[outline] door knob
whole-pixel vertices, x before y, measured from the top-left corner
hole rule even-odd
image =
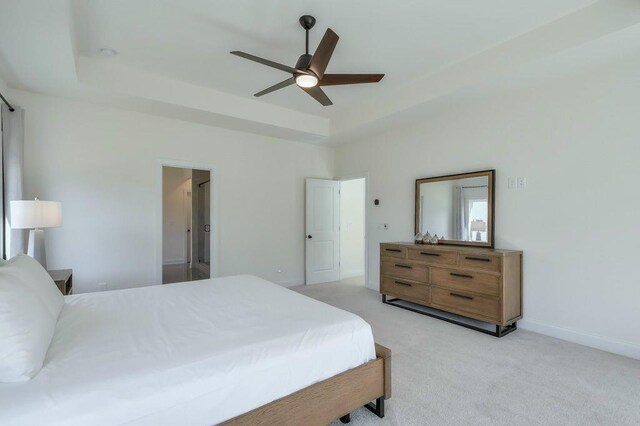
[[[312,239],[312,235],[308,235],[307,237],[308,239]]]

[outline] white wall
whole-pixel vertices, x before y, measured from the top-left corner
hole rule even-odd
[[[640,74],[636,63],[616,63],[584,75],[465,105],[447,105],[440,115],[424,117],[413,127],[395,130],[342,146],[337,151],[337,175],[346,175],[368,172],[370,198],[380,198],[380,207],[368,206],[369,270],[369,287],[377,289],[379,277],[379,243],[383,241],[410,241],[413,234],[414,208],[414,178],[496,168],[496,247],[524,250],[524,320],[521,326],[552,335],[640,358],[640,289],[637,264],[640,257],[640,192],[638,181],[640,169],[640,126],[638,103],[640,96]],[[526,176],[527,188],[522,190],[506,189],[509,176]],[[389,231],[383,231],[381,223],[389,223]]]
[[[332,178],[333,174],[333,149],[218,128],[18,91],[9,91],[12,100],[25,109],[25,196],[62,201],[63,227],[46,230],[48,260],[50,268],[74,268],[74,290],[79,292],[97,290],[97,283],[106,282],[109,289],[160,283],[161,277],[157,277],[159,213],[159,159],[167,159],[208,164],[216,168],[218,183],[219,252],[219,274],[251,273],[285,285],[303,284],[304,277],[304,177]]]
[[[1,93],[7,98],[8,88],[3,78],[0,75],[0,93]],[[7,100],[11,103],[11,101],[12,100],[8,99]]]
[[[163,167],[163,186],[162,190],[163,218],[163,234],[162,238],[163,248],[163,264],[175,264],[187,262],[187,241],[188,217],[190,210],[186,205],[186,193],[192,191],[191,184],[191,169],[170,167]]]
[[[364,275],[365,227],[365,179],[354,179],[340,182],[340,274],[341,278],[360,276]]]

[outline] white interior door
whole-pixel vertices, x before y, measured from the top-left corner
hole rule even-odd
[[[339,280],[340,271],[339,264],[339,181],[316,179],[306,179],[306,188],[306,284],[313,284]]]

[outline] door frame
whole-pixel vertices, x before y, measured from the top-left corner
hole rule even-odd
[[[195,162],[165,159],[158,159],[156,165],[156,253],[155,284],[162,285],[162,273],[163,263],[162,259],[163,245],[163,167],[169,167],[204,170],[210,172],[210,224],[213,235],[210,239],[210,251],[213,255],[210,256],[210,278],[218,276],[219,248],[219,231],[218,200],[218,174],[215,167],[209,164]]]
[[[335,179],[341,182],[350,180],[361,179],[365,179],[364,210],[364,275],[365,287],[370,288],[369,283],[369,243],[368,245],[369,240],[368,236],[369,230],[369,214],[368,212],[370,199],[369,192],[369,172],[359,172],[361,173],[350,174],[341,176]]]
[[[188,230],[186,237],[186,242],[185,253],[186,263],[189,264],[189,268],[193,267],[192,266],[192,235],[193,231],[192,226],[192,198],[192,188],[184,189],[183,194],[183,209],[188,209],[189,215],[186,215],[186,222],[185,226]],[[191,185],[192,183],[192,177],[191,180]]]

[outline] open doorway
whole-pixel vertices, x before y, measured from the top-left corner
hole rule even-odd
[[[211,199],[211,171],[179,167],[162,166],[162,283],[165,284],[206,279],[210,278],[211,255],[210,251],[211,215],[210,209]]]
[[[348,284],[364,286],[366,282],[366,235],[365,231],[366,177],[354,177],[341,180],[313,179],[306,179],[306,236],[305,254],[306,284],[314,284],[338,281]]]
[[[349,280],[350,283],[365,286],[365,263],[365,198],[366,182],[364,178],[359,178],[340,181],[340,280]]]

